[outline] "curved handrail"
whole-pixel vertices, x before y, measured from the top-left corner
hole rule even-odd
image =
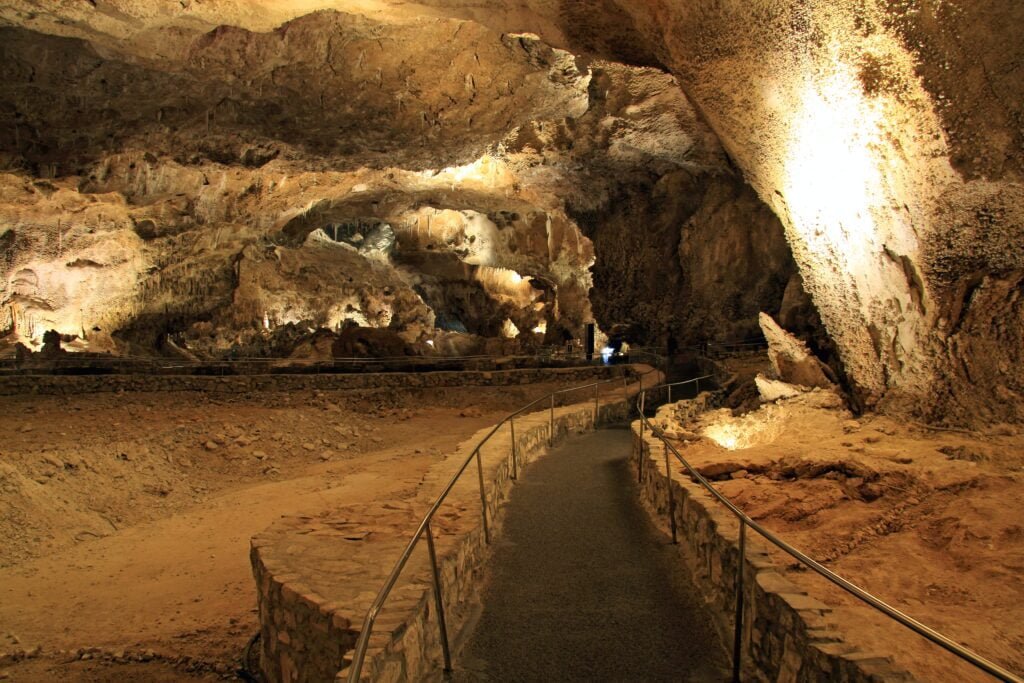
[[[348,682],[355,683],[359,681],[376,619],[384,605],[422,537],[426,535],[434,577],[434,589],[446,671],[450,671],[451,665],[446,626],[442,605],[434,545],[430,524],[434,516],[456,484],[468,468],[473,459],[477,458],[485,536],[486,542],[490,542],[487,521],[487,512],[480,455],[480,450],[500,428],[543,401],[549,401],[552,414],[551,438],[553,438],[553,422],[554,400],[557,395],[595,388],[595,410],[599,395],[596,388],[606,384],[622,382],[628,399],[628,375],[622,377],[595,382],[580,386],[557,390],[528,403],[506,416],[491,429],[474,448],[442,490],[422,519],[415,532],[365,615],[349,669]],[[660,372],[656,367],[638,374],[641,394],[643,390],[643,378],[649,374]]]
[[[740,522],[740,572],[743,572],[744,528],[750,527],[769,542],[807,567],[868,605],[965,661],[998,679],[1010,683],[1024,683],[1024,679],[898,610],[855,584],[833,572],[799,550],[788,544],[747,515],[715,487],[683,457],[662,431],[649,421],[641,408],[639,412],[642,426],[641,436],[645,427],[666,446],[701,486],[735,515]],[[742,625],[740,613],[742,602],[738,594],[737,620],[734,649],[734,679],[738,673],[740,633]],[[645,405],[647,392],[660,390],[668,386],[663,384],[640,391],[637,400],[638,408]],[[742,591],[742,580],[738,580],[738,593]],[[677,384],[686,384],[696,380],[688,380]]]

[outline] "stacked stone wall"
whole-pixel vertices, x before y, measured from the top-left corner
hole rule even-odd
[[[812,683],[823,681],[850,683],[909,681],[914,678],[881,655],[864,651],[847,641],[842,630],[842,609],[830,607],[815,599],[783,575],[768,553],[767,544],[748,528],[744,569],[743,681],[766,683]],[[640,498],[661,528],[669,529],[669,485],[675,502],[674,513],[681,558],[708,603],[724,643],[733,643],[737,575],[740,567],[739,522],[733,514],[687,474],[681,464],[670,454],[667,476],[664,444],[647,430],[641,436],[640,423],[634,421],[631,465],[640,482]]]

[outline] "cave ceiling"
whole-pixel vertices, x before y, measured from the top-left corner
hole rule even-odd
[[[47,328],[89,339],[97,350],[126,340],[135,352],[160,344],[167,335],[191,349],[263,352],[267,330],[285,326],[336,329],[347,323],[392,329],[410,344],[422,343],[449,329],[496,337],[501,329],[548,330],[575,337],[592,317],[589,295],[594,248],[569,213],[606,203],[613,178],[656,176],[667,172],[712,173],[726,166],[725,154],[666,72],[608,62],[586,62],[529,34],[499,34],[480,24],[452,19],[412,17],[393,24],[332,10],[303,15],[264,33],[239,26],[145,28],[147,38],[54,36],[18,26],[3,27],[5,115],[11,127],[4,139],[8,276],[5,313],[18,338],[38,340]],[[379,249],[356,243],[379,223],[392,236]],[[526,280],[538,296],[503,297],[502,291]],[[178,44],[174,51],[137,49],[146,41]]]

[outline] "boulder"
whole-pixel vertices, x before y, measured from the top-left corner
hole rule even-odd
[[[770,379],[759,373],[755,378],[755,382],[758,392],[764,402],[772,402],[781,399],[792,398],[797,396],[804,392],[804,388],[778,380]]]
[[[742,471],[747,472],[749,471],[745,465],[735,461],[723,461],[719,462],[713,462],[695,467],[699,473],[707,479],[714,480],[726,478],[730,478],[734,472]]]
[[[790,384],[811,388],[832,388],[835,384],[835,379],[831,370],[811,354],[806,344],[785,331],[768,314],[760,313],[759,322],[769,346],[769,357],[778,379]]]

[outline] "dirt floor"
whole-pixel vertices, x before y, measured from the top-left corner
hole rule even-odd
[[[557,387],[547,385],[382,392],[267,393],[248,395],[173,393],[0,398],[0,656],[0,681],[167,681],[232,679],[248,640],[257,630],[254,590],[248,556],[249,538],[281,515],[335,504],[411,498],[423,473],[440,454],[515,408]]]
[[[997,425],[983,432],[945,431],[877,415],[854,419],[834,393],[819,390],[735,417],[726,409],[707,414],[686,426],[673,418],[673,406],[662,407],[658,417],[686,443],[682,454],[753,518],[836,572],[921,621],[1013,671],[1024,672],[1024,454],[1024,435],[1017,426]],[[922,680],[992,680],[899,625],[870,611],[814,574],[797,569],[791,559],[779,551],[777,558],[796,582],[827,604],[851,607],[841,615],[851,639],[872,652],[895,656],[895,661]]]

